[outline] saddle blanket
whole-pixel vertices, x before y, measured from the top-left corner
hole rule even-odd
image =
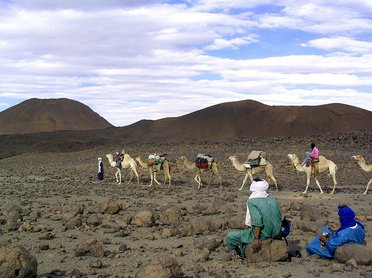
[[[210,155],[202,154],[198,154],[195,160],[195,164],[198,168],[202,168],[205,169],[210,168],[212,163],[214,160],[212,156]]]

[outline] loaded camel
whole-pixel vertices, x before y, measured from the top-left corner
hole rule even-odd
[[[368,173],[372,172],[372,164],[366,164],[365,159],[360,155],[359,155],[352,156],[352,158],[357,161],[358,164],[362,169],[363,170]],[[372,177],[367,184],[366,190],[365,190],[363,194],[366,195],[368,191],[369,187],[372,182]]]
[[[259,173],[265,172],[267,177],[274,182],[274,183],[276,187],[276,191],[279,191],[278,188],[277,182],[273,174],[273,167],[271,163],[267,161],[266,165],[259,166],[251,168],[247,168],[244,164],[245,163],[240,163],[237,157],[238,156],[233,155],[229,157],[229,158],[236,169],[237,170],[242,172],[246,172],[243,182],[239,190],[242,190],[246,182],[248,177],[250,178],[251,182],[253,182],[253,175]]]
[[[111,154],[106,154],[107,159],[108,157],[109,164],[117,169],[116,173],[115,174],[117,184],[121,184],[122,179],[121,170],[122,169],[131,169],[130,174],[130,179],[128,183],[129,184],[130,184],[133,178],[133,173],[136,175],[137,179],[137,186],[139,183],[139,176],[137,170],[137,164],[135,160],[128,154],[125,153],[123,159],[121,163],[121,168],[117,167],[116,163],[113,159],[113,155]],[[124,149],[123,152],[121,153],[124,153]]]
[[[329,194],[334,194],[336,187],[337,183],[336,178],[337,167],[334,162],[325,158],[324,156],[319,156],[318,169],[317,173],[313,173],[312,168],[313,167],[308,167],[304,166],[299,162],[299,158],[294,154],[288,154],[287,156],[295,167],[297,171],[301,172],[305,172],[307,176],[307,181],[305,190],[303,193],[305,194],[307,191],[310,184],[310,178],[312,175],[320,191],[320,194],[323,194],[323,191],[321,187],[317,177],[318,173],[322,173],[327,171],[328,170],[329,171],[328,175],[332,177],[333,183],[334,184],[332,192]]]
[[[139,165],[145,169],[148,169],[151,180],[151,182],[149,186],[152,186],[154,180],[159,186],[161,184],[157,181],[156,176],[157,171],[155,171],[153,166],[151,166],[139,156],[135,158],[137,159],[136,160],[139,164]],[[169,184],[168,185],[169,188],[171,186],[171,182],[170,167],[169,162],[166,158],[160,165],[160,169],[159,170],[163,169],[164,171],[164,181],[163,185],[165,185],[165,184],[168,179]],[[158,167],[158,165],[155,165],[155,167]]]
[[[185,169],[193,171],[195,175],[194,179],[198,184],[198,188],[199,190],[202,184],[201,177],[201,173],[204,172],[212,172],[212,177],[211,182],[212,184],[214,176],[215,174],[218,178],[220,182],[220,186],[222,186],[222,179],[217,167],[217,163],[214,161],[212,161],[210,167],[206,168],[199,168],[195,163],[188,160],[185,156],[181,156],[179,160],[184,164]]]

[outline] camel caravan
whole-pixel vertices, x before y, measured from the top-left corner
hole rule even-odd
[[[123,150],[121,153],[116,152],[116,158],[111,154],[106,155],[110,165],[116,169],[115,176],[117,184],[122,184],[122,170],[129,170],[130,175],[129,184],[133,181],[134,176],[136,176],[136,184],[139,185],[139,181],[138,166],[147,171],[150,179],[149,188],[155,183],[160,186],[161,184],[157,179],[157,173],[163,171],[164,176],[163,181],[163,187],[168,181],[168,187],[170,187],[172,182],[171,173],[171,164],[164,154],[150,154],[146,160],[139,156],[133,158]],[[278,182],[274,175],[274,167],[268,160],[265,152],[255,150],[250,152],[247,158],[244,162],[240,162],[237,155],[232,155],[228,158],[236,170],[245,173],[242,183],[238,190],[243,190],[244,186],[249,178],[252,183],[255,174],[265,174],[269,182],[274,184],[277,192],[279,191]],[[333,183],[333,187],[330,194],[334,194],[337,186],[336,176],[338,169],[335,163],[323,156],[319,156],[315,162],[310,163],[300,162],[299,157],[295,154],[288,154],[287,157],[298,172],[304,172],[306,175],[306,187],[302,194],[306,194],[310,185],[311,180],[313,178],[322,195],[324,192],[319,182],[318,175],[327,173]],[[189,160],[185,155],[176,160],[176,164],[180,164],[181,169],[185,172],[191,172],[199,190],[203,184],[201,176],[205,173],[211,173],[211,179],[209,184],[213,184],[214,177],[218,177],[219,185],[222,186],[222,178],[219,169],[218,164],[211,155],[203,154],[198,154],[194,160]],[[372,164],[367,164],[361,155],[355,155],[350,158],[356,161],[362,170],[367,173],[372,173]],[[365,190],[362,194],[366,195],[372,182],[372,177],[368,182]]]

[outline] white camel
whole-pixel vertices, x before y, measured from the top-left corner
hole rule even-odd
[[[358,164],[362,169],[363,170],[368,173],[372,172],[372,164],[366,164],[365,159],[360,155],[359,155],[352,156],[352,158],[357,161]],[[363,194],[366,195],[368,191],[369,187],[372,182],[372,177],[367,184],[366,190],[365,190]]]
[[[320,194],[323,194],[323,191],[321,187],[317,177],[318,173],[322,173],[327,171],[328,170],[329,171],[328,175],[332,176],[333,184],[334,184],[332,192],[329,194],[334,194],[336,187],[337,183],[336,178],[337,167],[334,162],[325,158],[324,156],[319,156],[318,168],[317,171],[312,171],[312,167],[308,167],[304,166],[299,162],[299,158],[294,154],[288,154],[288,157],[292,163],[295,167],[297,171],[306,173],[307,177],[306,190],[305,188],[304,195],[307,191],[310,184],[310,178],[312,175],[320,191]]]
[[[151,181],[149,186],[152,186],[154,180],[159,186],[161,184],[157,181],[156,176],[157,170],[156,172],[153,166],[151,166],[139,156],[135,158],[137,159],[136,160],[139,164],[139,165],[145,169],[148,169]],[[165,184],[168,179],[168,187],[172,186],[171,185],[171,181],[170,168],[169,162],[166,158],[160,165],[155,165],[155,167],[161,166],[159,170],[163,169],[164,173],[164,181],[163,185],[165,185]]]
[[[246,172],[243,182],[239,190],[242,190],[249,176],[252,183],[253,181],[253,175],[259,173],[265,172],[267,177],[274,182],[274,183],[276,187],[276,191],[279,191],[278,188],[277,182],[273,174],[273,167],[271,163],[267,161],[267,164],[261,166],[250,168],[245,167],[244,163],[240,163],[237,157],[238,156],[233,155],[229,157],[229,158],[236,169],[237,170],[242,172]]]
[[[111,166],[116,168],[117,170],[115,174],[117,184],[121,184],[122,180],[121,169],[131,169],[130,174],[130,179],[128,183],[129,184],[130,184],[133,178],[133,172],[136,176],[137,180],[137,186],[139,183],[139,176],[137,170],[137,164],[135,160],[128,154],[124,154],[124,158],[122,162],[121,163],[121,168],[117,167],[116,163],[113,159],[113,155],[111,154],[106,154],[106,156]]]
[[[200,168],[196,166],[195,162],[192,162],[188,160],[185,156],[181,156],[180,159],[186,169],[189,170],[193,171],[195,175],[194,179],[198,184],[198,188],[199,190],[202,184],[201,177],[201,173],[204,172],[212,172],[212,176],[211,183],[212,185],[214,176],[215,174],[218,178],[220,182],[220,186],[222,186],[222,179],[220,174],[218,170],[217,163],[214,161],[212,161],[210,167],[206,168]]]

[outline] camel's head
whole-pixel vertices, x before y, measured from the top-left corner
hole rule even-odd
[[[230,156],[229,155],[229,160],[233,161],[237,159],[238,158],[234,155]]]
[[[352,156],[352,160],[353,159],[357,161],[361,161],[363,159],[361,155],[356,155]]]
[[[288,154],[287,157],[294,163],[298,163],[299,159],[298,159],[297,155],[293,154]]]

